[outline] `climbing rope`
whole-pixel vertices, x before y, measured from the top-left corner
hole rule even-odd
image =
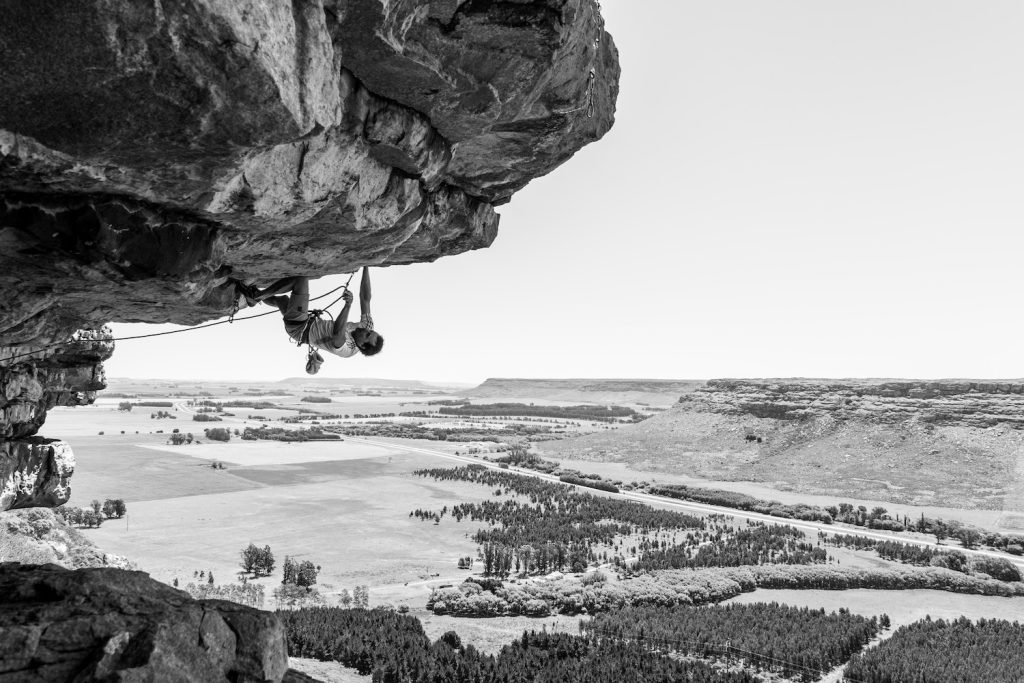
[[[242,321],[254,319],[276,314],[280,314],[279,311],[269,311],[264,313],[237,318],[233,317],[237,311],[237,296],[233,304],[233,310],[228,319],[176,330],[98,340],[105,342],[117,342],[142,339],[189,332],[220,325],[232,323],[236,320]],[[15,355],[8,358],[0,359],[0,367],[7,367],[16,359],[43,353],[51,349],[72,344],[79,343],[83,340],[71,339],[53,343],[36,350]],[[347,290],[354,275],[354,271],[349,277],[346,283],[310,300],[314,301],[325,298],[340,290]],[[343,294],[325,308],[329,308],[342,299]],[[316,313],[326,312],[321,310]]]

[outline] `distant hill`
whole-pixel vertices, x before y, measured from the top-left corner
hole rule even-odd
[[[283,390],[290,389],[294,390],[304,386],[317,387],[322,389],[333,388],[349,390],[354,388],[369,389],[387,389],[408,391],[451,392],[463,389],[470,385],[462,383],[438,383],[415,380],[403,380],[372,378],[338,378],[305,376],[287,378],[279,380],[255,381],[227,380],[177,380],[155,379],[109,378],[107,392],[142,391],[191,389],[222,390],[226,387],[233,387],[241,389]]]
[[[312,385],[325,386],[387,388],[413,390],[428,390],[435,391],[464,389],[467,385],[458,383],[446,383],[426,382],[418,380],[408,380],[369,378],[349,378],[307,377],[293,377],[280,380],[276,384],[299,385]]]
[[[536,379],[490,378],[477,387],[460,391],[460,395],[470,398],[485,399],[533,398],[543,400],[591,402],[605,404],[647,404],[652,406],[665,407],[676,403],[683,394],[690,392],[704,384],[704,380],[622,379]]]
[[[1024,381],[817,380],[787,379],[783,380],[713,380],[683,396],[676,406],[639,424],[541,445],[545,454],[592,460],[627,462],[640,469],[681,473],[712,479],[757,481],[805,492],[842,495],[914,504],[1024,511]]]

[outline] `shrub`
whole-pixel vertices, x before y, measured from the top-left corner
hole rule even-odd
[[[208,428],[204,430],[204,434],[209,440],[221,441],[225,442],[230,441],[231,433],[229,429],[225,428]]]

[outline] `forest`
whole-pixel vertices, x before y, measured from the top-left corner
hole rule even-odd
[[[528,632],[502,649],[497,655],[484,655],[471,646],[463,646],[457,633],[449,632],[433,643],[426,636],[418,619],[388,611],[332,608],[308,608],[278,612],[285,626],[289,656],[339,662],[365,675],[371,673],[374,683],[504,683],[512,681],[595,683],[669,683],[675,681],[698,683],[757,683],[763,679],[744,671],[719,671],[700,661],[680,661],[652,651],[638,643],[609,638]]]
[[[566,484],[549,482],[537,478],[486,468],[480,464],[452,468],[417,469],[415,475],[442,480],[468,481],[495,489],[496,496],[518,494],[529,501],[508,498],[456,505],[451,510],[452,517],[459,522],[465,519],[482,522],[495,527],[479,529],[473,537],[478,544],[497,543],[513,548],[525,545],[540,547],[550,543],[567,545],[582,543],[588,546],[588,559],[599,560],[595,546],[602,545],[626,553],[621,537],[632,535],[645,536],[683,530],[704,528],[705,522],[698,516],[657,509],[641,503],[581,492]]]
[[[964,681],[983,681],[987,683],[1019,683],[1024,680],[1024,624],[1002,620],[981,620],[974,622],[964,618],[949,621],[926,619],[901,627],[890,637],[875,647],[853,657],[845,672],[848,679],[871,683],[958,683]]]
[[[890,623],[887,616],[869,618],[851,614],[845,610],[832,613],[771,603],[757,603],[745,605],[717,605],[704,608],[682,607],[628,607],[601,614],[589,621],[581,622],[582,634],[642,643],[652,648],[706,658],[723,655],[791,677],[809,681],[819,679],[821,675],[847,660]]]
[[[711,516],[706,520],[684,513],[658,509],[642,503],[582,492],[565,485],[475,465],[417,471],[417,475],[443,480],[462,480],[494,488],[495,500],[461,504],[437,512],[414,510],[409,515],[439,523],[449,513],[458,523],[466,519],[490,525],[475,532],[472,539],[481,546],[485,575],[542,574],[552,571],[583,571],[590,562],[609,562],[634,572],[661,569],[737,566],[769,563],[806,564],[826,562],[827,552],[806,541],[804,533],[790,526],[749,522],[745,528],[724,522],[721,516]],[[509,494],[530,499],[528,503]]]
[[[730,530],[719,526],[711,538],[694,538],[694,534],[687,534],[687,542],[644,552],[635,566],[638,570],[674,569],[708,567],[729,567],[768,564],[813,564],[826,562],[828,558],[826,551],[804,540],[805,534],[794,527],[751,522],[747,528]]]

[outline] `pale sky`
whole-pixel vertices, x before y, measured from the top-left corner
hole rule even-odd
[[[327,358],[321,377],[374,377],[473,382],[490,377],[1023,377],[1021,296],[1024,292],[1024,90],[1019,86],[1024,59],[1024,4],[1017,1],[758,1],[603,0],[604,17],[621,53],[622,77],[616,124],[610,133],[500,207],[501,228],[493,247],[427,264],[374,270],[374,319],[386,340],[384,352],[374,358]],[[304,352],[290,343],[276,315],[259,320],[144,341],[122,342],[107,366],[107,376],[270,380],[304,375]],[[175,328],[117,324],[116,337]],[[312,284],[314,296],[344,281],[327,277]]]

